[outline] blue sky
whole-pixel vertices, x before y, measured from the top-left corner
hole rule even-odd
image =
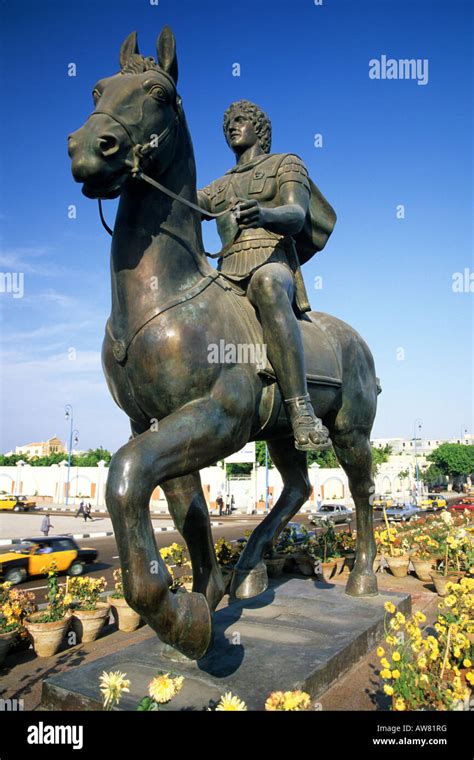
[[[313,308],[334,314],[353,325],[370,344],[383,387],[373,436],[412,436],[414,417],[421,417],[426,437],[458,436],[462,425],[473,432],[472,383],[473,293],[452,291],[453,273],[474,270],[472,255],[472,3],[458,0],[324,0],[320,7],[311,0],[243,0],[228,4],[207,0],[160,0],[156,7],[147,0],[106,0],[76,3],[3,0],[1,73],[7,115],[1,122],[1,272],[24,272],[24,298],[0,293],[2,316],[2,424],[0,451],[56,434],[65,439],[64,404],[72,403],[82,449],[102,445],[114,450],[129,437],[127,419],[109,397],[100,365],[101,339],[110,304],[108,262],[110,240],[98,222],[96,203],[85,198],[71,176],[65,136],[81,125],[92,109],[91,91],[97,79],[117,71],[119,46],[131,30],[138,30],[141,53],[155,54],[155,41],[164,23],[171,26],[177,39],[180,73],[179,89],[193,137],[200,187],[224,173],[234,162],[222,134],[222,113],[231,101],[246,97],[266,109],[273,122],[273,151],[298,153],[339,217],[328,247],[303,269]],[[428,59],[429,82],[423,86],[412,80],[373,80],[368,77],[369,60],[382,57]],[[203,226],[207,251],[220,249],[213,223]],[[104,211],[111,224],[116,203],[106,202]],[[67,219],[67,205],[77,204],[77,220]],[[78,76],[69,78],[66,67],[74,61]],[[323,148],[314,147],[314,134],[323,134]],[[397,205],[405,205],[405,219],[396,219]],[[232,76],[233,63],[241,64],[241,77]],[[314,277],[322,277],[322,289],[314,289]]]

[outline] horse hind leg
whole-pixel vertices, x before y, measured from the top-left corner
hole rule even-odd
[[[240,599],[251,598],[265,591],[268,586],[268,576],[263,558],[266,551],[270,549],[278,536],[292,517],[298,512],[309,497],[311,488],[308,476],[306,452],[295,449],[293,437],[267,443],[271,457],[282,477],[284,486],[281,494],[271,511],[253,531],[234,571],[231,587],[231,596]]]
[[[374,483],[372,473],[372,456],[368,432],[357,429],[347,433],[333,433],[332,437],[335,453],[348,478],[351,492],[356,508],[357,538],[356,560],[346,586],[346,593],[352,596],[374,596],[378,594],[378,588],[373,566],[376,550],[373,532],[373,508],[371,502],[371,497],[374,491]]]
[[[215,555],[208,508],[203,493],[199,471],[189,475],[169,480],[161,485],[166,497],[170,513],[177,529],[182,536],[188,548],[191,561],[193,578],[193,591],[204,594],[212,611],[214,611],[225,593],[225,585],[222,574]]]

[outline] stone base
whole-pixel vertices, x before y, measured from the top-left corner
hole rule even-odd
[[[220,608],[214,615],[214,637],[209,652],[198,662],[170,657],[170,653],[158,639],[152,639],[49,678],[43,683],[42,704],[45,709],[68,710],[101,710],[99,679],[101,672],[119,670],[131,681],[130,692],[122,697],[119,709],[134,710],[142,697],[146,696],[148,683],[160,671],[185,676],[183,690],[163,709],[176,710],[206,710],[211,700],[217,700],[228,690],[245,701],[249,710],[263,710],[266,698],[272,691],[302,689],[315,698],[322,694],[331,684],[369,651],[384,636],[384,603],[391,600],[404,614],[411,614],[411,599],[409,595],[386,593],[370,598],[356,598],[345,595],[343,587],[307,579],[286,576],[282,581],[271,581],[268,590],[252,600],[240,601]]]

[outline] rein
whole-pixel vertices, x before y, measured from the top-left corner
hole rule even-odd
[[[150,142],[143,145],[135,141],[128,125],[115,115],[106,110],[96,110],[91,115],[101,114],[107,116],[115,121],[120,125],[127,135],[131,144],[133,153],[133,163],[130,174],[134,178],[141,179],[162,192],[166,195],[206,217],[211,218],[218,218],[228,213],[228,209],[222,211],[217,213],[209,212],[198,205],[175,193],[144,173],[140,165],[140,160],[145,157],[147,153],[156,148],[161,148],[164,142],[168,140],[173,130],[177,128],[179,121],[179,116],[177,115],[172,126],[167,126],[155,140],[155,145]],[[101,199],[99,197],[98,202],[100,220],[105,230],[112,236],[114,231],[108,226],[104,216]],[[221,258],[226,255],[227,251],[234,243],[238,236],[239,231],[233,241],[224,247],[221,252],[214,254],[205,254],[212,258]]]

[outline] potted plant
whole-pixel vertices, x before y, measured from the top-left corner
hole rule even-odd
[[[432,581],[439,596],[443,597],[447,595],[447,584],[457,582],[461,576],[459,557],[458,553],[459,543],[455,536],[453,531],[449,531],[444,542],[444,549],[443,568],[441,572],[438,571],[430,573]]]
[[[0,585],[0,666],[2,665],[8,652],[20,648],[24,641],[29,648],[30,642],[29,636],[24,626],[24,621],[26,617],[36,611],[36,607],[34,594],[30,592],[21,591],[13,587],[10,582],[6,582]]]
[[[274,544],[264,553],[264,560],[269,577],[275,578],[282,575],[284,566],[289,554],[293,551],[293,542],[291,538],[291,531],[287,529],[284,529],[279,536],[275,544]]]
[[[108,602],[112,609],[113,614],[118,626],[119,630],[125,632],[133,632],[139,627],[141,620],[139,613],[132,609],[125,599],[123,590],[122,573],[121,567],[113,570],[114,585],[115,591],[108,598]]]
[[[437,561],[440,546],[438,541],[432,539],[428,532],[420,531],[414,535],[413,549],[410,556],[415,573],[419,580],[426,582],[431,582],[431,573],[436,571]]]
[[[46,597],[48,603],[46,609],[30,614],[25,618],[25,627],[31,636],[35,653],[40,657],[47,657],[56,654],[59,649],[66,631],[69,625],[71,615],[69,607],[72,600],[63,587],[59,586],[57,574],[57,565],[54,561],[48,569],[44,568],[47,575],[47,585],[48,591]]]
[[[381,533],[382,544],[387,547],[387,552],[384,556],[392,575],[396,577],[406,577],[410,561],[410,556],[408,553],[408,541],[399,534],[395,528],[390,528],[387,517],[385,507],[383,511],[386,528],[386,532]]]
[[[308,543],[307,551],[313,560],[315,573],[319,576],[326,582],[330,579],[336,570],[337,562],[339,554],[334,527],[331,523],[327,523],[319,535],[311,538]]]
[[[226,593],[228,592],[232,578],[233,570],[241,551],[240,544],[239,544],[234,548],[230,542],[223,537],[222,537],[215,543],[214,547],[217,561],[220,567],[225,584]]]
[[[190,563],[186,558],[186,548],[175,542],[173,544],[160,548],[160,554],[166,565],[172,579],[172,583],[170,587],[171,591],[175,592],[187,590],[192,591],[192,576],[183,573],[182,569],[186,567],[191,567]],[[176,568],[179,568],[179,574],[174,573]]]
[[[68,589],[73,601],[72,629],[76,635],[78,643],[89,643],[97,639],[110,613],[110,606],[108,602],[100,602],[100,596],[107,584],[104,577],[94,579],[88,576],[76,576],[68,580]]]

